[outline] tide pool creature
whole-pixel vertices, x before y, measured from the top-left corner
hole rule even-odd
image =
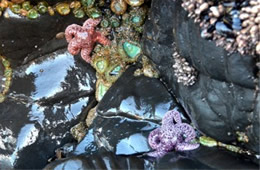
[[[155,150],[155,151],[148,153],[148,156],[155,157],[163,157],[166,153],[171,151],[174,149],[177,151],[186,151],[195,149],[199,147],[199,144],[195,143],[190,143],[195,139],[196,135],[195,130],[194,131],[193,127],[186,123],[182,123],[181,117],[179,112],[176,110],[171,110],[166,113],[162,120],[162,125],[161,127],[154,130],[149,134],[148,141],[151,148]]]
[[[97,42],[104,45],[108,45],[111,43],[110,42],[101,32],[95,31],[95,27],[99,24],[101,20],[99,19],[89,19],[84,22],[83,26],[80,26],[76,24],[73,24],[67,27],[65,31],[65,37],[68,43],[69,43],[68,47],[68,51],[73,55],[77,55],[80,51],[81,49],[81,56],[87,63],[91,63],[91,59],[90,55],[96,42]]]

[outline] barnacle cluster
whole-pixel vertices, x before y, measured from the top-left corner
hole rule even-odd
[[[1,56],[0,57],[0,103],[1,103],[5,100],[5,96],[7,93],[9,89],[11,84],[12,74],[12,70],[10,66],[10,63],[5,57]]]
[[[202,27],[201,35],[203,38],[215,40],[217,45],[223,47],[227,50],[231,52],[237,51],[243,54],[252,54],[250,55],[260,54],[260,0],[222,0],[218,1],[214,0],[183,0],[182,7],[189,12],[189,17],[193,17],[195,22],[200,23],[201,29]]]
[[[191,66],[189,64],[186,60],[186,59],[181,57],[178,53],[179,52],[174,52],[173,57],[175,62],[173,66],[174,70],[174,74],[177,78],[177,82],[179,83],[183,83],[183,85],[188,86],[189,86],[193,85],[196,81],[197,71]]]

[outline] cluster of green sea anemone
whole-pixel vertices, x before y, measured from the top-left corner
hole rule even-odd
[[[14,3],[6,0],[2,0],[0,3],[0,15],[7,8],[8,8],[15,14],[16,14],[27,17],[29,19],[35,19],[39,17],[39,16],[47,13],[52,16],[55,15],[55,12],[59,14],[60,15],[68,15],[72,12],[75,17],[78,18],[82,18],[86,16],[86,15],[91,18],[97,18],[101,17],[102,13],[100,9],[99,10],[99,6],[102,6],[102,3],[95,4],[95,0],[86,0],[78,1],[64,2],[60,2],[56,4],[51,6],[45,1],[41,1],[34,5],[32,5],[30,1],[24,1],[20,3]]]
[[[129,65],[135,62],[141,54],[141,49],[140,45],[136,42],[129,40],[122,40],[118,43],[115,41],[113,41],[111,46],[101,47],[103,46],[97,45],[96,47],[94,51],[95,51],[92,57],[92,60],[91,65],[95,68],[97,72],[97,76],[98,80],[96,84],[96,97],[97,101],[100,101],[105,94],[106,92],[112,84],[116,81]]]

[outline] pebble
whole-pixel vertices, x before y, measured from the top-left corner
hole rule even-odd
[[[260,42],[258,42],[258,44],[256,46],[256,52],[259,56],[260,54]]]
[[[240,19],[243,20],[247,19],[248,17],[249,19],[249,14],[247,13],[241,13],[240,15]]]
[[[217,7],[216,6],[212,6],[211,8],[210,6],[210,9],[213,14],[213,16],[218,18],[220,15],[220,14]]]
[[[64,32],[60,32],[56,34],[56,39],[61,39],[65,38],[65,33]]]
[[[206,3],[201,4],[200,9],[199,7],[200,13],[208,9],[209,6],[208,3],[204,2]]]

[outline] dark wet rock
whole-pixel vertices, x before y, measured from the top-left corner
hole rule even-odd
[[[136,66],[130,66],[112,86],[107,92],[98,105],[97,110],[98,115],[94,120],[92,124],[89,128],[88,132],[84,139],[79,143],[73,153],[77,155],[82,154],[89,155],[100,151],[100,149],[115,153],[117,155],[129,155],[145,153],[145,152],[152,151],[147,142],[147,137],[152,130],[158,127],[161,119],[166,112],[176,107],[177,103],[160,81],[155,78],[150,78],[143,76],[134,77],[134,73],[137,68]]]
[[[181,6],[182,1],[178,1],[166,0],[162,1],[158,0],[153,0],[152,3],[150,16],[145,25],[145,30],[142,42],[142,46],[145,54],[153,61],[160,72],[161,77],[176,98],[190,115],[193,122],[201,132],[218,140],[229,143],[236,141],[236,132],[245,132],[249,139],[249,143],[242,144],[247,148],[259,153],[259,112],[258,105],[259,97],[257,97],[254,83],[256,68],[256,64],[255,59],[251,56],[242,55],[238,53],[234,53],[230,54],[221,47],[216,47],[215,42],[206,40],[200,37],[200,29],[199,25],[194,23],[192,19],[187,17],[187,13]],[[174,50],[173,43],[175,43],[176,48],[182,58],[186,58],[189,63],[200,73],[196,84],[190,87],[185,86],[178,84],[172,66],[174,62],[172,55]]]
[[[162,158],[157,160],[155,160],[155,169],[257,169],[260,167],[249,160],[245,160],[241,155],[215,147],[211,148],[203,146],[200,146],[199,148],[193,151],[187,152],[178,152],[176,153],[172,152],[168,154]]]
[[[100,150],[104,150],[105,149],[100,146],[99,147],[95,139],[96,138],[98,138],[95,135],[94,130],[91,126],[87,132],[87,133],[83,139],[79,143],[75,148],[71,155],[82,155],[80,154],[88,155],[92,155],[92,154],[100,152]]]
[[[62,16],[57,14],[53,16],[46,14],[34,20],[27,19],[26,17],[20,17],[16,18],[11,16],[7,19],[2,16],[0,19],[0,54],[5,56],[12,61],[13,66],[23,63],[24,59],[31,60],[38,57],[49,53],[59,49],[66,48],[67,44],[65,39],[59,39],[59,40],[55,38],[56,34],[60,32],[64,32],[65,28],[69,25],[73,23],[81,23],[87,18],[81,19],[76,19],[73,14],[66,16]]]
[[[202,146],[200,148],[193,151],[187,152],[171,152],[163,157],[158,159],[154,159],[146,157],[126,156],[117,156],[110,152],[101,152],[86,156],[86,155],[73,156],[62,160],[57,160],[51,163],[44,168],[47,169],[57,169],[55,170],[64,169],[123,169],[259,169],[259,166],[245,159],[239,155],[216,147],[210,148]]]
[[[77,146],[73,153],[77,155],[82,154],[89,155],[100,151],[100,149],[109,151],[114,153],[117,155],[127,155],[138,154],[150,151],[151,150],[147,142],[147,138],[150,132],[160,125],[146,120],[150,120],[159,122],[164,114],[169,110],[177,106],[176,102],[158,79],[141,76],[135,77],[134,73],[137,67],[133,66],[127,69],[125,73],[115,82],[105,95],[97,107],[98,116],[94,120],[85,137]]]
[[[97,154],[90,156],[87,157],[83,156],[77,156],[62,160],[56,161],[48,165],[44,168],[44,170],[48,170],[55,169],[55,170],[70,169],[150,169],[152,166],[152,164],[146,160],[132,156],[132,157],[115,156],[113,153],[99,153],[101,154]]]
[[[97,108],[97,113],[104,116],[124,116],[133,117],[141,119],[161,120],[161,119],[166,112],[176,107],[177,103],[167,90],[163,84],[159,80],[155,78],[149,78],[142,75],[142,76],[135,77],[134,74],[136,67],[130,67],[115,83],[108,91],[103,98],[99,104]]]
[[[43,168],[46,164],[48,159],[54,155],[54,150],[68,142],[74,141],[69,132],[70,128],[86,117],[86,114],[95,103],[94,91],[95,83],[95,73],[91,66],[84,63],[79,56],[72,56],[64,49],[46,55],[15,69],[12,83],[10,90],[5,101],[0,104],[0,139],[0,164],[9,164],[9,166],[21,169],[36,168]]]
[[[107,117],[97,116],[94,120],[90,128],[89,126],[89,131],[83,140],[79,144],[74,151],[73,154],[82,154],[89,155],[99,151],[100,150],[105,150],[108,152],[112,152],[116,155],[130,155],[139,154],[151,151],[151,149],[147,141],[148,136],[151,131],[160,125],[147,121],[143,120],[136,120],[124,117],[119,116],[113,117]]]

